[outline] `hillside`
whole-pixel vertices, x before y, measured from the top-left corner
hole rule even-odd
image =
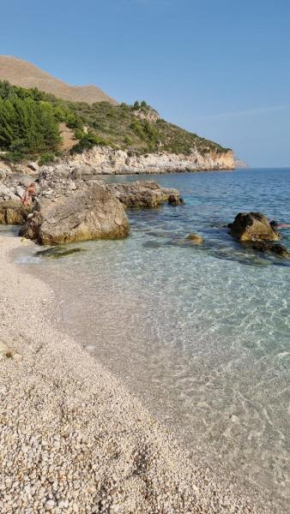
[[[111,98],[100,89],[94,85],[80,86],[71,86],[43,71],[34,65],[26,61],[14,57],[1,55],[0,58],[0,80],[10,82],[11,84],[25,88],[36,88],[47,93],[52,94],[58,98],[75,102],[85,102],[89,104],[104,101],[114,104],[118,103]]]
[[[160,118],[157,112],[144,102],[137,102],[132,106],[123,103],[117,106],[113,106],[107,103],[98,103],[91,105],[86,105],[77,103],[69,105],[71,109],[77,116],[81,118],[84,124],[100,138],[108,144],[116,146],[122,149],[131,149],[135,152],[141,153],[166,152],[189,155],[193,150],[197,150],[201,153],[206,153],[213,150],[218,153],[224,152],[226,150],[218,144],[200,137],[168,122]]]
[[[107,102],[97,102],[91,105],[83,102],[71,102],[63,100],[35,88],[27,89],[12,85],[8,82],[0,82],[0,146],[1,158],[14,163],[30,159],[36,160],[43,164],[51,162],[56,156],[60,158],[83,160],[104,169],[104,172],[117,172],[121,169],[129,173],[148,170],[153,171],[157,169],[167,170],[182,169],[186,171],[200,169],[234,169],[233,152],[211,141],[207,140],[167,122],[159,117],[158,113],[144,101],[140,103],[113,105]]]

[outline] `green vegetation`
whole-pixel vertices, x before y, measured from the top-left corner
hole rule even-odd
[[[28,90],[27,93],[23,90],[16,91],[6,83],[0,83],[0,146],[1,150],[7,151],[9,156],[14,160],[21,160],[26,154],[37,155],[48,150],[56,151],[60,142],[60,137],[57,120],[55,118],[52,105],[48,102],[40,101],[38,90]]]
[[[157,118],[157,113],[144,102],[135,102],[133,107],[123,103],[117,106],[104,102],[100,102],[90,105],[83,103],[75,103],[67,102],[66,105],[89,129],[101,139],[111,146],[123,149],[128,149],[135,153],[144,154],[148,153],[166,151],[178,154],[182,153],[186,155],[190,154],[193,149],[204,152],[214,151],[218,154],[224,152],[226,149],[217,144],[207,140],[160,119],[155,122],[150,120],[150,114],[155,113]]]
[[[52,96],[35,89],[26,89],[10,85],[9,83],[0,81],[0,150],[5,153],[5,159],[16,162],[28,157],[37,157],[41,156],[40,162],[47,163],[52,161],[61,144],[61,138],[59,130],[59,123],[64,122],[70,127],[75,129],[82,126],[82,123],[72,111]]]
[[[103,101],[91,105],[84,103],[76,103],[58,99],[51,95],[35,89],[26,89],[10,85],[9,82],[0,82],[0,150],[5,152],[5,158],[14,160],[18,160],[32,156],[40,159],[41,164],[48,163],[53,160],[55,153],[59,152],[61,141],[59,130],[59,123],[64,123],[75,132],[78,143],[71,151],[79,153],[96,145],[109,145],[115,148],[128,149],[133,153],[142,154],[167,151],[172,153],[189,155],[194,148],[204,155],[208,152],[212,151],[218,154],[225,151],[221,146],[182,129],[159,118],[157,113],[144,101],[136,101],[132,107],[124,103],[116,106]]]
[[[39,164],[40,166],[49,164],[53,162],[55,157],[55,156],[52,152],[49,152],[42,154],[39,159]]]
[[[91,149],[95,146],[105,146],[109,144],[109,142],[99,137],[91,130],[87,132],[83,132],[82,130],[76,130],[75,134],[76,134],[77,139],[79,140],[77,144],[72,148],[71,152],[74,153],[81,153],[85,150]]]

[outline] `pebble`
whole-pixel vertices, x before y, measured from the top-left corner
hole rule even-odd
[[[71,514],[115,513],[162,514],[228,514],[232,512],[239,514],[274,514],[275,510],[264,505],[260,510],[252,505],[252,501],[223,487],[221,476],[215,481],[212,475],[194,467],[167,432],[160,427],[135,399],[131,397],[117,380],[106,372],[94,359],[69,337],[64,337],[47,323],[47,307],[42,307],[41,298],[51,298],[51,294],[43,283],[33,277],[17,270],[7,257],[7,253],[19,247],[17,239],[0,237],[0,269],[5,269],[0,290],[0,340],[21,342],[22,362],[20,366],[8,359],[1,360],[0,387],[0,453],[1,457],[0,514]]]
[[[49,511],[53,509],[55,505],[55,504],[54,500],[49,500],[45,503],[44,508],[45,506],[45,510]]]

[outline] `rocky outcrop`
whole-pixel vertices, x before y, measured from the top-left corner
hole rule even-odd
[[[92,149],[79,154],[75,154],[50,166],[46,165],[38,168],[36,163],[25,163],[14,165],[10,168],[6,167],[5,174],[9,168],[9,173],[13,172],[22,173],[32,176],[40,174],[45,170],[50,169],[61,171],[64,173],[73,169],[80,170],[80,173],[87,176],[105,175],[140,174],[154,174],[188,172],[218,170],[235,170],[234,155],[231,150],[222,152],[214,150],[207,151],[203,154],[193,149],[190,155],[174,154],[166,152],[152,153],[138,155],[129,150],[119,150],[106,146],[96,146]],[[4,168],[0,162],[0,169]]]
[[[64,202],[65,198],[73,197],[78,193],[82,192],[85,196],[88,190],[96,186],[101,187],[111,194],[126,207],[131,208],[155,208],[167,202],[171,205],[182,205],[183,201],[177,190],[164,188],[160,187],[156,182],[148,181],[118,184],[106,184],[105,181],[95,174],[95,169],[85,165],[79,165],[60,164],[51,166],[42,166],[36,181],[32,183],[35,185],[37,201],[42,207],[52,203]],[[19,224],[25,223],[31,211],[30,207],[24,207],[21,201],[27,188],[33,180],[31,176],[24,175],[20,176],[16,173],[12,173],[0,186],[0,223]]]
[[[171,204],[175,199],[176,204],[181,201],[178,190],[161,188],[156,182],[150,181],[141,182],[137,181],[132,183],[114,184],[107,185],[106,188],[109,191],[128,208],[154,208],[158,207],[171,199]]]
[[[188,235],[186,239],[192,243],[193,244],[199,245],[200,244],[203,242],[203,238],[198,234],[194,233],[192,233]]]
[[[6,177],[2,179],[2,183],[0,183],[0,224],[19,225],[23,225],[26,221],[28,216],[31,212],[31,207],[23,205],[21,201],[25,193],[25,189],[31,182],[31,178],[26,176],[19,177],[19,175],[11,173],[5,168]]]
[[[274,229],[264,215],[260,213],[251,212],[249,213],[239,213],[236,217],[233,223],[229,225],[231,235],[238,239],[240,241],[276,241],[280,239],[280,236],[277,230]]]
[[[2,182],[10,175],[11,175],[12,171],[10,167],[0,159],[0,187]],[[0,155],[1,157],[1,153],[0,151]]]
[[[0,202],[0,225],[23,225],[27,220],[28,216],[31,212],[31,207],[25,206],[19,201],[17,202],[10,201],[6,202]]]
[[[123,183],[105,184],[104,180],[95,175],[95,169],[85,165],[80,166],[59,165],[43,167],[39,176],[40,197],[51,198],[56,199],[63,196],[70,196],[77,191],[84,190],[95,185],[100,185],[110,192],[128,208],[154,208],[159,206],[168,201],[171,205],[183,205],[183,200],[179,197],[179,192],[175,189],[162,188],[156,182],[150,181],[137,181],[130,183]]]
[[[37,207],[32,216],[21,230],[20,235],[36,241],[40,244],[47,245],[56,245],[66,243],[97,239],[113,239],[126,237],[129,233],[129,224],[123,206],[111,193],[100,186],[96,185],[83,191],[78,192],[69,197],[64,197],[54,202],[47,199],[41,199]]]
[[[116,175],[121,174],[140,174],[163,173],[188,172],[207,170],[234,170],[234,156],[232,151],[218,152],[214,150],[206,152],[203,155],[194,149],[190,155],[174,154],[164,152],[141,155],[135,155],[128,151],[116,150],[109,147],[96,146],[92,149],[70,157],[69,162],[70,165],[85,165],[95,170],[96,174]]]
[[[238,158],[235,158],[234,162],[236,170],[237,169],[248,169],[249,167],[249,165],[245,162],[242,160]]]
[[[160,116],[158,112],[154,109],[148,106],[145,109],[141,107],[141,108],[134,110],[133,111],[133,115],[142,120],[146,120],[152,123],[156,123],[160,118]]]

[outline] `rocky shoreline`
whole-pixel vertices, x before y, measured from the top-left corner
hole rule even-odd
[[[139,155],[129,150],[128,151],[112,148],[108,146],[96,146],[91,149],[56,159],[52,166],[59,171],[64,169],[69,170],[75,168],[86,168],[86,173],[91,176],[102,175],[131,175],[154,174],[177,173],[207,171],[233,171],[236,167],[233,151],[229,150],[219,152],[210,150],[202,154],[198,150],[193,150],[189,155],[164,152],[143,154]],[[0,161],[0,177],[6,174],[14,173],[37,174],[43,170],[47,166],[40,166],[34,162],[26,162],[10,165]]]
[[[98,170],[99,174],[109,175],[138,174],[153,174],[174,173],[222,170],[235,170],[234,155],[231,150],[223,152],[210,151],[202,155],[200,152],[194,149],[190,155],[176,154],[165,152],[155,153],[151,153],[143,155],[137,155],[133,154],[129,151],[118,150],[108,147],[94,147],[92,150],[85,151],[81,154],[76,154],[70,157],[66,164],[84,165],[90,166]]]
[[[21,248],[20,239],[0,236],[0,267],[6,271],[1,281],[0,300],[0,338],[12,351],[0,361],[1,428],[0,432],[1,464],[0,511],[4,514],[45,512],[62,513],[162,513],[166,514],[191,513],[275,513],[273,505],[265,505],[259,510],[246,495],[230,484],[232,480],[228,476],[228,483],[193,464],[172,438],[123,387],[113,376],[104,369],[77,343],[51,326],[48,320],[48,316],[60,316],[51,290],[39,280],[24,273],[11,260],[11,251]],[[19,355],[17,359],[8,358],[15,354]]]
[[[0,225],[22,225],[19,234],[40,244],[47,245],[56,245],[98,239],[117,239],[127,237],[131,231],[125,209],[136,209],[157,208],[167,203],[173,207],[181,206],[185,203],[177,189],[163,188],[155,181],[139,181],[119,183],[110,183],[95,175],[91,167],[80,164],[76,166],[65,165],[47,166],[34,170],[34,177],[4,171],[0,179]],[[228,224],[229,233],[242,244],[247,243],[254,251],[273,254],[288,259],[290,255],[286,247],[278,242],[281,238],[278,223],[273,219],[270,223],[262,213],[239,213],[233,223]],[[197,234],[190,234],[186,240],[200,245],[204,240]]]

